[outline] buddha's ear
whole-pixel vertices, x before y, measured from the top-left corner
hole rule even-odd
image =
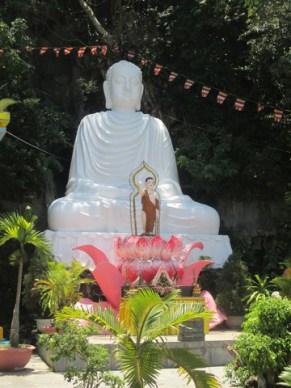
[[[105,97],[106,107],[106,109],[112,109],[112,100],[111,102],[110,88],[109,83],[106,79],[103,84],[103,89]]]
[[[141,84],[140,91],[139,101],[137,102],[136,111],[140,111],[141,109],[141,101],[144,90],[144,86],[145,85]]]

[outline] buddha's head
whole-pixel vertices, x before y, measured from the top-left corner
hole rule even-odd
[[[123,60],[116,63],[109,68],[106,75],[106,79],[104,82],[103,87],[106,100],[106,108],[119,111],[124,111],[128,112],[140,110],[141,100],[143,92],[142,73],[138,67],[130,62]]]

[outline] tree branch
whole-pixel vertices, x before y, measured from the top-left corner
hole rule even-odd
[[[86,13],[96,30],[99,34],[101,34],[104,39],[110,46],[114,43],[112,35],[104,28],[97,18],[92,9],[85,0],[79,0],[79,2],[81,6]]]

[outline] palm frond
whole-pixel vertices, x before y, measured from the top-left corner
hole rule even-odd
[[[150,387],[157,387],[156,381],[161,365],[162,355],[160,349],[152,342],[145,342],[138,347],[130,336],[125,336],[121,338],[120,337],[118,349],[116,355],[118,362],[127,382],[130,387],[142,387],[147,384]]]
[[[165,307],[162,298],[150,288],[146,288],[139,290],[132,296],[125,301],[128,310],[133,322],[133,326],[134,330],[137,335],[142,336],[144,331],[149,327],[156,322],[157,318],[162,314]]]
[[[68,307],[64,307],[62,310],[57,312],[55,316],[57,322],[62,322],[71,319],[84,319],[90,321],[99,325],[105,328],[109,331],[116,336],[126,334],[126,330],[119,322],[113,310],[109,308],[104,309],[98,308],[93,312],[89,312],[84,309],[82,310]]]
[[[196,355],[187,349],[181,348],[169,349],[165,348],[167,358],[174,362],[179,367],[178,372],[179,370],[180,375],[186,378],[188,385],[192,380],[195,384],[196,388],[219,388],[220,385],[215,376],[202,370],[198,370],[195,368],[201,368],[205,366],[205,364],[201,357]]]
[[[206,319],[210,320],[213,314],[209,311],[205,311],[203,304],[199,303],[190,303],[184,304],[176,303],[172,303],[163,313],[156,322],[156,324],[149,328],[145,333],[146,337],[153,339],[162,335],[167,329],[177,327],[187,321],[200,318],[201,319]]]

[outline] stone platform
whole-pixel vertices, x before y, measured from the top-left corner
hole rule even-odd
[[[235,339],[240,333],[237,331],[221,330],[212,331],[205,336],[205,341],[183,342],[178,341],[176,336],[168,336],[164,337],[167,343],[170,348],[186,348],[191,349],[196,353],[202,356],[208,367],[222,366],[226,365],[231,360],[231,356],[227,348],[228,346],[232,345]],[[88,342],[98,345],[102,345],[106,347],[111,355],[110,360],[110,369],[116,370],[117,366],[115,361],[113,355],[115,349],[114,338],[109,336],[97,335],[99,336],[91,336]],[[57,362],[52,362],[48,352],[42,349],[38,349],[40,355],[47,364],[56,372],[64,372],[68,366],[67,362],[64,360],[60,360]],[[162,366],[165,368],[173,368],[173,364],[167,362]],[[77,360],[75,366],[80,367],[82,364]]]
[[[113,263],[117,263],[117,257],[114,250],[114,242],[117,237],[121,237],[123,238],[129,235],[125,233],[105,233],[69,231],[56,231],[46,230],[45,234],[47,238],[51,243],[56,261],[58,261],[70,263],[73,259],[78,260],[90,269],[94,269],[94,265],[88,255],[82,252],[73,250],[73,248],[83,245],[93,245],[99,248],[107,255],[109,260]],[[225,235],[212,235],[198,234],[196,235],[177,235],[177,237],[181,237],[185,245],[192,242],[202,242],[204,246],[204,250],[193,249],[187,261],[189,264],[198,260],[200,256],[208,256],[215,261],[214,268],[221,268],[226,260],[232,253],[229,237]],[[163,234],[160,236],[165,239],[168,239],[171,235]]]

